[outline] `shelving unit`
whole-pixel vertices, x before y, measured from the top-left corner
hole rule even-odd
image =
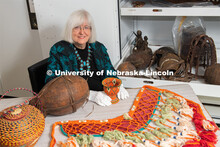
[[[123,34],[130,31],[137,31],[134,29],[145,29],[144,36],[145,34],[149,35],[149,31],[146,31],[148,29],[154,29],[154,32],[150,32],[150,37],[154,36],[155,37],[154,33],[160,33],[160,35],[163,35],[163,28],[159,28],[159,32],[155,27],[160,27],[158,23],[161,18],[165,23],[167,17],[171,21],[175,20],[175,16],[198,16],[211,17],[212,19],[219,18],[213,23],[218,23],[220,15],[220,9],[219,5],[216,5],[204,7],[165,7],[156,7],[149,4],[147,0],[145,0],[146,4],[143,7],[137,8],[132,7],[132,0],[122,0],[120,4],[120,11],[121,19],[123,23],[127,30],[123,30]],[[165,80],[158,80],[152,79],[142,78],[120,77],[125,85],[130,88],[140,87],[147,84],[154,86],[164,85],[179,84],[189,84],[193,89],[196,95],[202,95],[206,96],[219,97],[220,85],[213,85],[205,83],[204,79],[200,80],[194,80],[188,83],[188,82],[169,81]],[[214,38],[216,44],[217,50],[217,62],[220,63],[220,39],[218,33],[212,30],[211,32]],[[128,54],[130,53],[129,49],[131,49],[128,44],[124,45],[121,53],[125,56],[126,52]],[[158,46],[149,46],[154,51],[160,47]],[[133,41],[134,37],[130,37],[129,43]],[[125,42],[125,34],[121,40]],[[140,23],[150,23],[150,25],[142,24]],[[159,21],[156,23],[152,23],[154,20]],[[172,28],[172,26],[169,26],[168,30]],[[158,36],[160,40],[163,37]],[[121,64],[124,59],[122,57]],[[147,81],[151,83],[143,83]],[[161,17],[154,17],[159,15]],[[150,18],[150,21],[146,20]],[[132,29],[132,27],[128,27],[134,25]],[[217,29],[216,25],[214,29]],[[172,25],[170,22],[169,25]],[[130,20],[133,19],[133,23],[132,20]]]
[[[129,2],[123,3],[123,5],[121,8],[121,16],[220,16],[220,7],[217,5],[210,6],[204,7],[199,6],[191,7],[156,7],[152,5],[146,1],[146,3],[143,7],[137,8],[132,7],[132,1],[127,1]]]

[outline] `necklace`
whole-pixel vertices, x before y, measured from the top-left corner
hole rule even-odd
[[[74,48],[74,52],[76,56],[76,58],[79,62],[80,63],[80,67],[79,70],[82,71],[83,71],[84,67],[87,67],[87,71],[90,71],[91,65],[90,67],[91,53],[91,48],[88,44],[88,53],[87,60],[86,61],[82,60],[75,46],[72,48]]]

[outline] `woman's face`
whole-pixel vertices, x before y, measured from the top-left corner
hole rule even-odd
[[[87,24],[89,23],[85,22],[79,26],[73,28],[72,31],[72,38],[74,42],[74,44],[77,48],[84,49],[86,46],[86,44],[90,38],[91,34],[91,26]]]

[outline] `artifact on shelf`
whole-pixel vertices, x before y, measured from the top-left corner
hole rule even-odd
[[[127,61],[134,65],[137,70],[145,69],[149,66],[151,59],[152,55],[150,54],[145,53],[144,51],[139,51],[141,52],[133,53],[130,55],[128,57],[125,61]]]
[[[196,66],[195,67],[195,78],[197,78],[199,76],[198,73],[199,66],[203,66],[205,68],[211,65],[212,65],[216,64],[217,60],[216,54],[216,50],[214,42],[212,38],[204,34],[202,34],[193,38],[191,42],[187,57],[187,64],[189,64],[189,69],[188,69],[189,74],[192,74],[192,67]]]
[[[175,52],[173,48],[169,47],[162,47],[158,49],[154,52],[154,53],[152,57],[151,63],[150,63],[149,67],[153,66],[156,62],[157,65],[158,67],[160,59],[163,55],[164,55],[168,53],[174,53],[175,55]]]
[[[127,61],[122,63],[118,66],[117,70],[121,71],[125,71],[126,73],[126,71],[133,72],[136,70],[135,66],[131,63]],[[129,76],[129,75],[128,74],[128,76]]]
[[[220,85],[220,64],[218,63],[216,64],[214,64],[208,67],[207,68],[205,71],[204,77],[206,82],[210,84],[213,84]]]
[[[63,115],[75,112],[76,110],[82,106],[87,99],[89,95],[89,89],[87,81],[83,78],[79,76],[70,76],[64,75],[66,76],[61,76],[56,78],[52,80],[44,86],[40,92],[39,91],[38,97],[30,101],[30,105],[34,105],[38,108],[42,107],[44,116],[49,115]]]
[[[135,42],[133,50],[133,54],[135,52],[141,51],[139,50],[143,50],[143,47],[142,46],[144,45],[144,41],[142,37],[142,31],[138,30],[137,33],[133,32],[134,33],[136,37],[135,38]]]
[[[18,147],[23,146],[34,147],[44,130],[45,124],[45,120],[43,115],[40,110],[39,110],[33,106],[29,105],[28,104],[29,100],[33,99],[32,98],[28,98],[30,99],[22,103],[21,104],[9,107],[0,112],[0,146],[3,147]],[[32,92],[32,91],[22,88],[15,88],[6,92],[5,94],[12,91],[13,90],[24,90]]]
[[[153,53],[151,49],[151,48],[148,47],[148,37],[146,36],[144,36],[144,42],[142,47],[142,51],[143,50],[148,54],[154,55],[153,54]]]
[[[146,36],[145,35],[143,40],[142,35],[142,31],[138,30],[137,33],[133,32],[135,34],[136,38],[135,37],[135,42],[133,50],[133,53],[140,51],[145,51],[152,52],[151,48],[148,47],[148,37]]]
[[[183,81],[187,81],[187,82],[191,80],[192,79],[188,76],[186,68],[185,61],[178,56],[177,54],[173,53],[165,53],[167,54],[162,54],[164,55],[160,58],[158,66],[156,69],[159,71],[164,72],[169,72],[170,75],[165,75],[161,74],[161,77],[167,80]]]
[[[182,31],[181,46],[179,53],[180,57],[186,61],[187,60],[187,56],[188,56],[191,44],[193,39],[195,39],[195,37],[199,35],[206,34],[205,29],[203,27],[199,26],[198,27],[192,26],[191,26],[184,28]]]
[[[145,4],[145,2],[141,1],[133,1],[132,4],[133,7],[143,7]]]
[[[216,63],[216,50],[214,42],[212,38],[206,35],[206,29],[204,25],[203,20],[201,17],[188,17],[184,16],[182,17],[176,17],[175,23],[174,23],[172,31],[173,35],[174,45],[175,49],[178,51],[178,55],[186,62],[187,66],[187,71],[189,75],[193,78],[197,79],[199,77],[203,77],[205,68]],[[203,65],[204,69],[201,68]]]
[[[148,46],[148,37],[146,36],[144,36],[144,41],[142,37],[142,33],[139,29],[137,32],[137,34],[133,33],[136,35],[134,47],[133,52],[132,54],[128,56],[128,58],[124,61],[127,61],[134,65],[137,70],[146,69],[149,65],[153,54],[151,49]]]
[[[204,25],[203,20],[201,17],[181,16],[183,17],[176,17],[172,30],[173,40],[174,48],[178,54],[183,60],[187,61],[187,57],[191,44],[192,40],[197,36],[202,34],[206,34],[206,29]]]

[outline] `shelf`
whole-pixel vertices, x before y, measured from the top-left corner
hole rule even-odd
[[[220,9],[219,5],[216,5],[204,7],[205,6],[201,7],[196,6],[194,7],[156,7],[146,3],[143,7],[137,8],[132,7],[132,2],[130,0],[121,7],[121,16],[220,16]]]
[[[159,86],[163,85],[182,84],[189,84],[197,95],[209,96],[214,97],[219,97],[220,85],[207,84],[204,79],[199,79],[197,80],[193,79],[193,80],[189,82],[171,81],[167,80],[151,79],[147,78],[129,77],[120,76],[119,74],[119,76],[123,83],[126,88],[139,88],[143,86],[144,85]],[[116,69],[117,69],[119,65],[123,62],[125,57],[127,57],[130,53],[130,51],[127,51],[126,53],[115,68]],[[220,50],[219,48],[215,51],[217,51],[217,63],[220,63]],[[162,46],[149,46],[152,50],[154,52]],[[129,50],[130,47],[128,47],[129,45],[123,50]]]
[[[219,97],[211,97],[203,96],[199,96],[200,101],[206,105],[211,106],[220,106],[220,104]]]
[[[217,63],[220,63],[220,48],[219,47],[217,48],[216,49]],[[158,45],[159,46],[149,45],[149,48],[151,48],[153,52],[154,52],[161,47],[163,47],[163,45],[160,46]],[[215,44],[215,46],[220,46],[219,44]],[[171,47],[173,48],[172,45]],[[165,44],[164,46],[166,46]],[[169,46],[169,45],[168,44],[168,46]]]
[[[194,91],[196,95],[208,96],[215,97],[219,97],[220,86],[219,85],[215,85],[209,84],[204,83],[204,81],[199,81],[183,82],[175,81],[163,80],[151,79],[145,78],[129,77],[119,76],[120,80],[121,79],[124,86],[124,87],[129,88],[139,88],[145,85],[156,86],[170,85],[177,84],[189,84],[192,88]]]

